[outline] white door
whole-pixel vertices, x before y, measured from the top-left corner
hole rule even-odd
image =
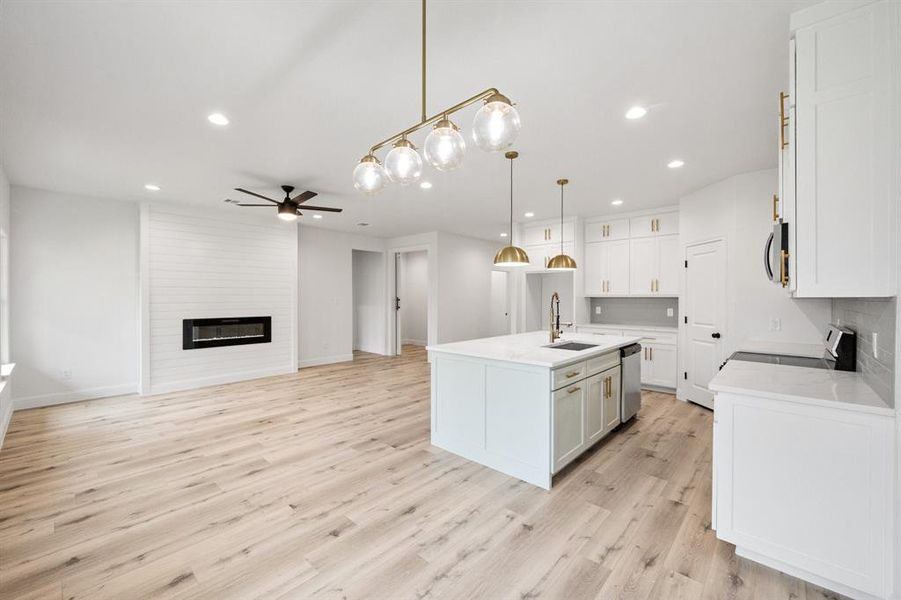
[[[490,334],[492,336],[505,335],[511,333],[507,289],[508,291],[508,273],[505,271],[491,271],[489,308]]]
[[[655,292],[662,295],[677,296],[679,289],[680,262],[679,251],[679,235],[667,235],[657,237],[657,251],[658,273],[656,277]]]
[[[650,237],[630,239],[630,293],[636,295],[649,295],[653,293],[653,282],[657,274],[656,238]]]
[[[607,281],[607,294],[624,295],[629,294],[630,276],[630,243],[628,239],[615,241],[605,243],[608,248],[608,264],[606,281]]]
[[[725,335],[725,317],[726,299],[724,282],[726,278],[726,250],[723,240],[717,240],[687,247],[686,254],[687,261],[684,315],[687,351],[684,360],[687,383],[686,396],[694,403],[713,409],[713,395],[706,385],[716,373],[723,359],[723,339]]]

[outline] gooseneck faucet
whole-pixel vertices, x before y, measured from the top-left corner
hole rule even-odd
[[[551,300],[550,312],[549,335],[550,343],[554,342],[561,337],[562,333],[560,326],[560,299],[558,294],[555,290],[552,295]]]

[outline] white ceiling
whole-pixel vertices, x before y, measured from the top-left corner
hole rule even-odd
[[[385,236],[438,229],[497,240],[508,216],[508,167],[501,154],[487,154],[470,145],[462,170],[444,174],[426,167],[424,177],[435,184],[431,191],[393,186],[374,197],[359,196],[352,187],[351,170],[370,145],[416,122],[419,116],[419,2],[29,2],[4,0],[0,9],[0,161],[14,184],[119,199],[151,199],[205,203],[227,210],[249,210],[222,204],[240,186],[275,195],[281,182],[319,191],[316,204],[344,207],[343,215],[328,214],[316,225]],[[516,102],[523,124],[516,167],[516,219],[529,209],[539,218],[557,216],[559,195],[554,180],[568,176],[567,211],[586,216],[672,204],[685,193],[736,173],[775,166],[777,96],[787,80],[788,14],[810,1],[525,2],[433,1],[429,4],[429,114],[494,85]],[[634,103],[653,107],[645,119],[627,122],[623,113]],[[205,116],[218,109],[233,121],[226,129],[210,126]],[[455,118],[468,136],[475,107]],[[672,157],[686,161],[682,170],[665,167]],[[144,191],[147,182],[160,184],[160,193]],[[617,210],[609,205],[615,196],[625,201]],[[355,225],[362,220],[373,224],[363,231]]]

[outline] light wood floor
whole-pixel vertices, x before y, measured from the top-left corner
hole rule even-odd
[[[612,436],[561,475],[549,493],[429,446],[429,373],[423,350],[410,347],[400,359],[358,354],[356,362],[306,369],[297,374],[146,398],[122,397],[15,413],[0,458],[0,598],[80,599],[199,598],[487,598],[706,598],[812,599],[832,596],[792,578],[735,557],[732,546],[718,541],[710,527],[711,413],[663,394],[647,393],[637,421]]]

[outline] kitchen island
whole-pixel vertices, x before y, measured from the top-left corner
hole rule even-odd
[[[427,346],[431,371],[431,441],[433,445],[545,489],[550,489],[553,475],[617,427],[621,421],[621,370],[620,349],[638,342],[638,337],[568,334],[551,345],[547,331],[542,331]],[[559,346],[574,342],[591,346],[580,349],[564,349]]]

